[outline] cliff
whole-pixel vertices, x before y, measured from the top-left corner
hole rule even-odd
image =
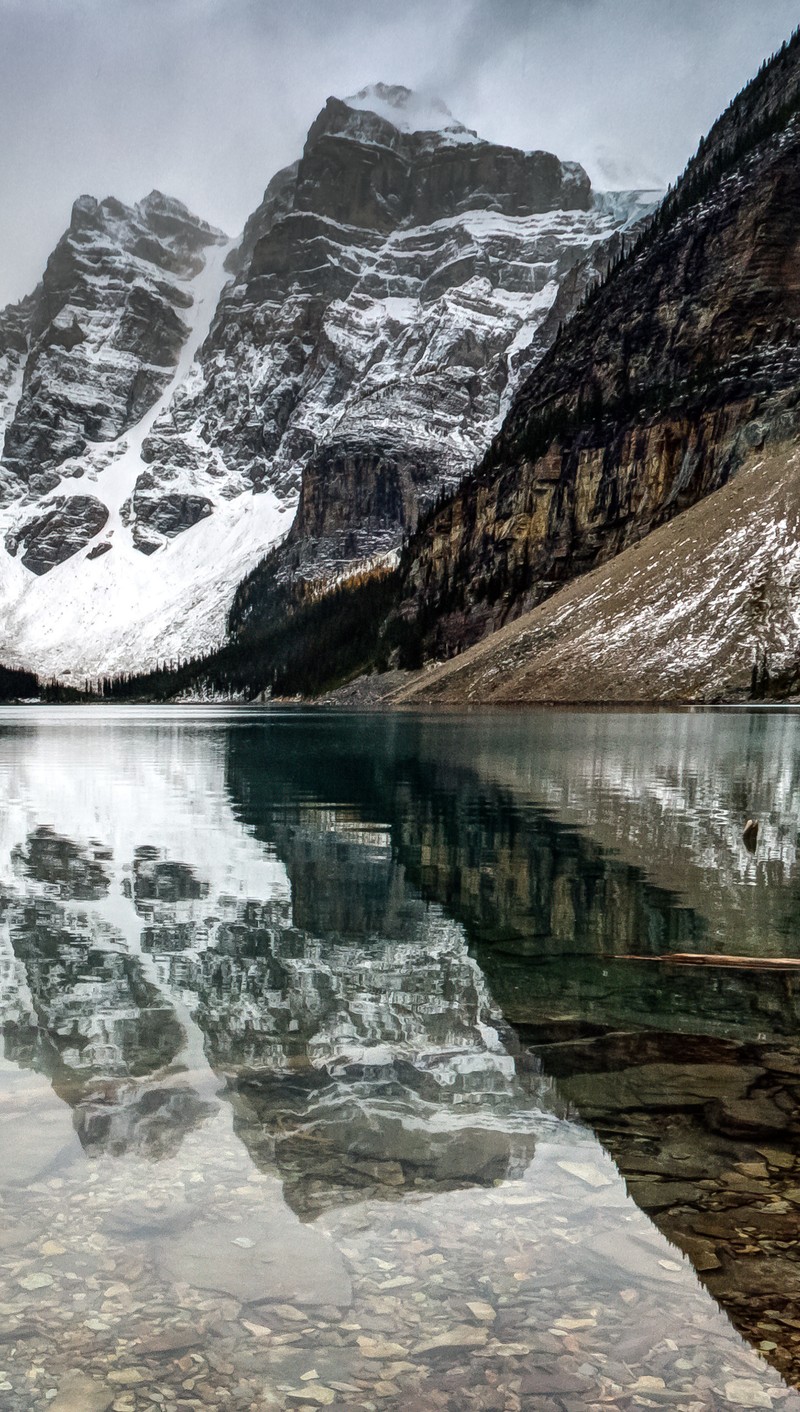
[[[481,702],[715,702],[782,697],[799,691],[797,594],[800,589],[800,452],[780,446],[751,454],[729,483],[600,567],[580,577],[460,655],[419,674],[393,698],[405,704]]]

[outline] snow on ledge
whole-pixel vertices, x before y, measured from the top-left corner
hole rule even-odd
[[[454,117],[447,106],[440,98],[411,90],[402,85],[391,85],[378,83],[368,86],[343,100],[350,109],[372,112],[404,133],[423,132],[445,133],[450,140],[466,142],[480,142],[477,134],[468,129]]]

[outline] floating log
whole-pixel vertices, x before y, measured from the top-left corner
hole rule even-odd
[[[755,970],[800,970],[800,958],[770,958],[708,953],[666,953],[661,955],[651,956],[628,954],[609,956],[603,958],[609,960],[630,961],[669,965],[737,968]]]

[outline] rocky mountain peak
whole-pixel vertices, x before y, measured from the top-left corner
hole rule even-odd
[[[0,314],[0,386],[7,388],[3,403],[3,456],[0,466],[0,500],[34,498],[53,489],[64,475],[65,463],[88,452],[92,444],[114,441],[141,417],[169,384],[188,332],[186,314],[194,299],[188,286],[205,265],[207,248],[224,243],[227,237],[160,192],[154,192],[133,207],[111,197],[80,196],[73,206],[69,226],[48,260],[41,284],[26,304]],[[67,477],[85,473],[85,467],[69,464]]]
[[[180,200],[166,195],[155,187],[138,204],[138,209],[147,214],[177,214],[193,223],[204,224]]]
[[[99,205],[97,198],[89,194],[83,194],[76,199],[72,206],[69,230],[70,234],[76,232],[95,221]]]
[[[172,268],[174,273],[179,273],[178,264],[208,246],[227,240],[226,236],[195,215],[181,202],[154,190],[136,204],[128,205],[112,195],[100,199],[84,193],[73,203],[69,225],[50,258],[45,277],[45,283],[68,261],[94,241],[100,240],[107,251],[118,250],[151,263]]]
[[[199,240],[200,244],[216,243],[227,238],[222,233],[194,214],[183,202],[154,189],[137,204],[136,211],[142,220],[162,239],[176,239],[195,243]]]
[[[524,151],[483,140],[455,120],[441,101],[415,94],[410,90],[377,84],[346,100],[330,97],[310,129],[299,166],[291,204],[292,212],[311,213],[353,227],[386,233],[398,227],[422,225],[472,209],[492,209],[515,217],[558,209],[587,210],[592,204],[591,182],[581,166],[544,151]]]

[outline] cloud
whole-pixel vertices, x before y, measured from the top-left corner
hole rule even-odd
[[[158,185],[233,234],[239,230],[273,172],[299,154],[307,127],[330,93],[345,95],[377,79],[406,83],[441,95],[455,114],[487,137],[583,161],[596,184],[654,185],[673,179],[719,110],[789,32],[796,18],[796,0],[621,0],[295,0],[42,0],[0,0],[0,305],[32,288],[81,191],[135,200]]]

